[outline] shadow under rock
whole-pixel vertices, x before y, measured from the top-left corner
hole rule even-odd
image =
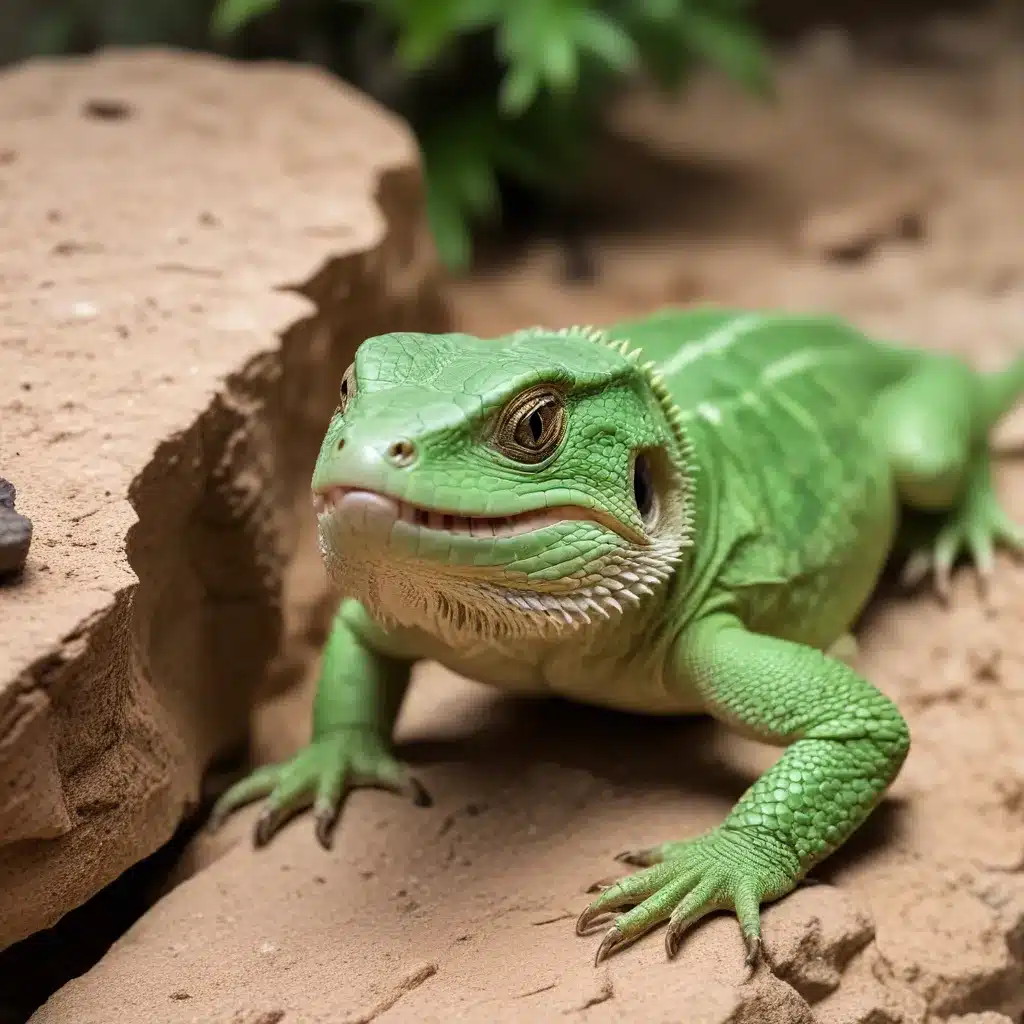
[[[114,944],[157,900],[179,857],[201,827],[210,806],[203,806],[182,823],[169,841],[148,857],[132,866],[83,904],[69,912],[52,927],[34,934],[0,952],[0,1024],[23,1024],[58,990],[96,965]]]
[[[474,273],[481,278],[498,272],[520,259],[535,240],[547,238],[564,250],[565,258],[564,279],[569,283],[595,280],[597,240],[653,235],[685,245],[686,239],[731,236],[776,238],[791,232],[801,216],[800,199],[781,190],[779,185],[760,170],[704,155],[682,156],[663,153],[642,140],[610,133],[604,133],[595,148],[600,158],[592,160],[582,186],[570,196],[540,191],[512,180],[502,180],[503,218],[498,226],[480,231],[474,254]]]
[[[594,225],[605,235],[626,234],[647,231],[684,242],[689,237],[703,240],[736,236],[748,239],[759,237],[777,238],[796,227],[805,209],[801,197],[788,191],[779,180],[767,174],[763,167],[702,153],[687,154],[662,152],[644,140],[608,132],[600,142],[602,159],[595,162],[586,191],[591,198]]]

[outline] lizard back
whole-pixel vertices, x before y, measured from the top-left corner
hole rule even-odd
[[[744,595],[750,625],[820,646],[832,642],[867,599],[891,545],[897,515],[891,475],[870,428],[870,413],[877,395],[906,372],[914,353],[874,343],[852,327],[833,318],[711,309],[662,312],[640,322],[619,324],[609,332],[642,348],[645,358],[653,360],[678,408],[697,455],[697,502],[715,506],[705,518],[714,524],[718,579],[732,591]]]

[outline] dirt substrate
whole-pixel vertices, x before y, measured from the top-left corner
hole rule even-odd
[[[1024,571],[1002,557],[989,602],[981,602],[969,572],[958,575],[949,610],[927,595],[888,594],[873,606],[861,630],[863,672],[900,702],[913,728],[913,751],[886,804],[811,884],[765,912],[765,938],[776,969],[746,977],[737,923],[726,915],[705,922],[669,963],[657,933],[594,970],[595,938],[576,938],[572,927],[592,881],[613,875],[617,850],[691,835],[719,821],[748,783],[778,755],[705,722],[651,723],[569,706],[520,704],[429,668],[423,670],[399,726],[402,749],[436,798],[432,809],[418,809],[386,794],[359,792],[348,805],[333,853],[322,852],[302,818],[258,854],[248,844],[255,811],[241,813],[220,836],[197,839],[179,866],[179,884],[132,928],[97,967],[59,992],[35,1018],[40,1024],[154,1021],[283,1024],[318,1021],[600,1021],[869,1024],[951,1021],[1006,1024],[1024,1013]],[[717,80],[700,81],[681,106],[667,108],[640,93],[615,112],[621,137],[601,166],[617,187],[618,212],[596,227],[590,241],[599,276],[591,284],[565,285],[558,246],[529,245],[514,260],[455,288],[456,309],[465,328],[488,333],[533,322],[603,321],[669,302],[708,300],[839,311],[867,328],[918,344],[965,351],[982,366],[996,366],[1024,344],[1024,53],[1009,31],[965,25],[922,31],[897,69],[833,36],[819,35],[783,61],[779,106],[759,109]],[[257,716],[257,751],[261,760],[286,756],[306,739],[309,688],[282,696]],[[1024,518],[1024,465],[1001,463],[998,484],[1014,514]],[[1024,437],[1019,417],[1005,424],[1004,441]]]

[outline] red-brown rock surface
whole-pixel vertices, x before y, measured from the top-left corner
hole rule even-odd
[[[292,594],[294,571],[310,553],[308,480],[320,435],[336,400],[336,383],[358,340],[370,333],[438,320],[432,302],[433,250],[423,245],[418,157],[408,132],[361,97],[311,71],[264,68],[241,72],[225,63],[179,56],[111,54],[95,60],[23,66],[0,75],[0,469],[18,483],[18,509],[34,522],[32,549],[21,580],[0,590],[0,948],[52,922],[167,840],[198,792],[201,773],[212,755],[244,737],[251,697],[284,642],[277,674],[295,673],[295,635],[325,613],[323,581],[306,573],[301,594]]]

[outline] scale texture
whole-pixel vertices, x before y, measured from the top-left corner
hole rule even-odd
[[[520,693],[548,694],[656,716],[706,712],[745,736],[787,748],[720,825],[697,837],[621,854],[638,871],[603,889],[577,920],[580,933],[609,916],[598,961],[666,920],[665,945],[671,956],[690,925],[714,910],[736,911],[752,964],[761,955],[760,907],[790,892],[810,870],[849,838],[881,799],[909,752],[910,731],[895,705],[849,665],[850,629],[898,545],[911,580],[931,572],[939,594],[946,594],[954,560],[966,552],[986,581],[997,543],[1021,550],[1022,533],[997,502],[990,475],[989,434],[1024,389],[1024,357],[997,373],[978,374],[959,358],[882,343],[833,318],[711,308],[662,312],[608,328],[527,329],[493,341],[462,335],[389,334],[365,340],[341,382],[339,406],[325,436],[312,481],[324,564],[344,595],[326,648],[314,712],[313,741],[291,761],[263,767],[222,796],[213,824],[244,803],[266,796],[255,837],[263,845],[290,814],[311,804],[318,838],[328,846],[344,793],[354,785],[384,786],[428,803],[424,790],[390,752],[391,733],[415,662],[431,658],[470,678]]]

